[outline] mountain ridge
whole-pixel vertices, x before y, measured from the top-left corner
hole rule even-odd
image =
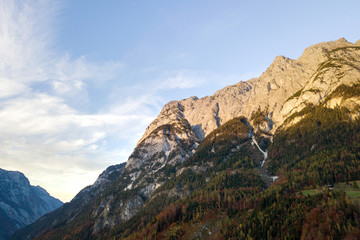
[[[281,106],[273,106],[282,102],[282,103],[303,87],[311,78],[317,70],[316,66],[322,62],[327,60],[326,53],[336,48],[349,47],[360,47],[359,41],[353,44],[342,38],[336,41],[320,43],[311,46],[305,49],[302,55],[296,60],[291,59],[283,56],[277,56],[269,67],[260,77],[252,79],[229,86],[217,91],[211,96],[207,96],[200,99],[196,97],[192,97],[178,101],[172,101],[165,105],[157,118],[151,123],[138,143],[147,137],[154,129],[165,121],[166,123],[166,117],[163,122],[162,114],[168,115],[170,109],[174,110],[176,103],[185,108],[184,115],[194,129],[201,124],[203,129],[199,129],[197,136],[203,138],[208,133],[217,127],[219,123],[223,123],[235,117],[244,116],[250,118],[253,111],[259,107],[263,109],[268,108],[269,113],[274,119],[274,129],[269,129],[274,132],[278,126],[282,124],[284,118],[289,112],[288,106],[282,111]],[[218,102],[215,100],[226,94],[233,95],[234,98],[229,97],[226,101]],[[186,107],[196,112],[196,116],[187,111]],[[204,120],[197,116],[211,116]],[[242,109],[242,105],[246,105],[246,109]],[[272,106],[271,102],[276,102]],[[261,100],[265,97],[265,101]],[[273,97],[270,96],[270,91]]]
[[[215,133],[217,129],[233,119],[243,118],[248,127],[246,148],[244,150],[248,156],[241,155],[243,165],[253,169],[232,171],[230,175],[239,171],[240,176],[249,176],[256,182],[257,176],[261,176],[263,182],[272,177],[267,171],[267,147],[277,135],[304,119],[317,106],[333,109],[345,106],[354,118],[359,116],[360,95],[355,92],[360,81],[360,41],[353,44],[343,39],[335,41],[316,44],[304,50],[303,54],[296,60],[280,56],[276,57],[273,62],[259,78],[255,78],[229,86],[217,91],[213,95],[202,98],[192,97],[178,101],[172,101],[165,105],[158,116],[148,127],[116,179],[106,186],[101,194],[90,200],[86,209],[81,209],[81,214],[70,214],[72,217],[56,227],[48,215],[41,219],[43,225],[37,229],[38,222],[14,236],[21,238],[30,233],[32,237],[39,236],[53,240],[54,234],[65,237],[68,232],[73,236],[84,236],[98,238],[105,236],[107,231],[117,229],[126,223],[130,224],[133,218],[144,211],[144,206],[154,205],[157,198],[168,193],[173,193],[172,198],[167,198],[163,201],[174,201],[191,195],[191,188],[179,184],[170,189],[163,188],[168,182],[186,175],[190,170],[195,176],[219,166],[230,167],[222,164],[241,148],[241,141],[232,148],[227,148],[223,159],[216,147],[211,148],[211,142],[215,142],[220,138],[219,146],[223,146],[221,140],[231,145],[232,134],[226,134],[224,139]],[[76,225],[80,233],[68,228]],[[202,155],[200,163],[192,161]],[[206,179],[199,177],[201,183],[205,184]],[[90,218],[88,222],[76,220]],[[260,149],[259,144],[265,147]],[[211,163],[212,158],[217,160]]]

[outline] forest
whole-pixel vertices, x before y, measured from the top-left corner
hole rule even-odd
[[[350,118],[348,109],[341,108],[329,109],[323,106],[310,106],[303,112],[307,115],[298,123],[286,129],[279,130],[268,149],[269,155],[266,166],[268,174],[280,177],[269,188],[259,174],[261,156],[250,144],[249,128],[245,118],[237,118],[220,127],[206,137],[195,154],[182,165],[187,169],[179,175],[173,174],[171,180],[157,190],[142,212],[121,227],[111,232],[108,236],[115,235],[121,239],[185,239],[195,237],[201,239],[360,239],[360,211],[358,205],[344,191],[327,188],[314,194],[303,194],[303,190],[360,179],[360,118]],[[177,196],[169,197],[167,192],[177,188],[183,198]],[[210,166],[202,172],[193,171],[191,166]],[[258,142],[268,140],[258,135]],[[234,151],[235,146],[241,146],[240,151]]]

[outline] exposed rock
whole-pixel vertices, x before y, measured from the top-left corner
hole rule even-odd
[[[183,116],[182,112],[183,110],[178,104],[174,102],[175,105],[163,109],[163,117],[167,119],[167,123],[153,130],[135,149],[131,155],[118,181],[125,185],[114,186],[115,191],[122,191],[136,193],[135,196],[129,193],[129,197],[122,197],[115,199],[106,199],[97,206],[96,215],[101,216],[102,221],[96,221],[95,232],[114,222],[125,221],[129,219],[142,209],[145,201],[151,194],[156,189],[162,185],[167,179],[166,168],[171,168],[176,169],[176,166],[192,155],[198,144],[198,139],[196,135],[188,122]],[[108,215],[107,208],[103,207],[111,203],[117,206],[116,214]]]
[[[88,186],[82,190],[76,195],[72,201],[79,201],[82,207],[83,206],[84,206],[96,196],[99,195],[111,185],[120,175],[120,174],[125,166],[125,162],[121,164],[113,165],[109,167],[101,173],[93,185]],[[78,210],[82,209],[78,207]]]
[[[294,60],[281,56],[276,57],[268,69],[258,78],[251,79],[245,82],[241,82],[217,91],[214,95],[205,97],[200,99],[193,97],[179,101],[173,101],[165,105],[159,115],[146,130],[138,144],[148,137],[153,130],[162,125],[167,124],[169,120],[174,119],[179,113],[189,122],[197,138],[201,140],[209,133],[220,125],[236,117],[243,116],[249,119],[253,113],[259,109],[266,112],[269,119],[272,123],[271,132],[275,132],[288,116],[295,112],[300,110],[308,104],[318,104],[324,97],[335,89],[341,83],[350,84],[359,80],[359,42],[352,44],[342,38],[336,41],[316,44],[306,49],[300,58]],[[335,62],[343,63],[340,69],[329,65],[326,71],[321,71],[333,58]],[[300,96],[291,98],[298,91]]]
[[[307,54],[298,59],[310,62],[313,66],[317,66],[310,78],[296,96],[285,103],[281,114],[287,117],[294,113],[299,111],[309,104],[316,105],[320,103],[340,85],[350,85],[360,82],[360,78],[359,74],[360,70],[360,45],[347,42],[345,39],[339,39],[338,41],[319,44],[317,44],[305,51]],[[347,107],[354,108],[356,104],[351,106],[347,104]],[[314,61],[319,58],[322,61]]]
[[[127,201],[124,205],[122,209],[122,213],[121,216],[124,221],[128,220],[138,212],[141,210],[144,204],[144,201],[138,196],[134,196],[134,197]]]

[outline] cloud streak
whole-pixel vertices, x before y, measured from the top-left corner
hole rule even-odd
[[[179,71],[175,71],[167,74],[169,75],[156,86],[156,89],[185,89],[198,87],[205,83],[205,78],[198,72],[187,70],[181,70]]]
[[[71,184],[66,185],[69,191],[65,196],[59,196],[67,200],[85,186],[93,182],[101,170],[112,164],[126,160],[126,156],[108,146],[110,136],[114,137],[120,143],[122,139],[136,141],[140,125],[144,127],[153,119],[146,114],[137,114],[133,112],[139,112],[143,105],[134,102],[134,108],[127,113],[117,111],[97,114],[83,114],[68,106],[61,98],[44,94],[31,94],[27,96],[14,98],[1,102],[0,119],[0,161],[1,167],[23,171],[33,183],[42,185],[53,194],[58,195],[59,187],[66,191],[64,184],[65,174],[69,179],[70,172],[79,172],[83,174],[71,176],[73,180],[77,179],[81,182],[76,189]],[[54,183],[48,180],[54,178]],[[125,150],[130,146],[124,145]],[[119,106],[119,108],[125,108],[125,106]]]
[[[16,0],[14,1],[1,1],[0,4],[0,63],[0,69],[2,77],[6,77],[14,81],[22,82],[35,81],[44,81],[47,77],[43,66],[51,65],[51,52],[45,51],[50,48],[51,36],[51,30],[50,26],[55,15],[59,9],[59,4],[54,4],[50,5],[49,2],[39,0],[37,1],[22,1]]]
[[[125,65],[120,62],[93,62],[84,56],[75,58],[67,54],[54,51],[52,29],[57,16],[62,7],[59,1],[29,0],[1,1],[0,1],[0,162],[0,168],[23,171],[33,184],[38,184],[47,189],[50,193],[68,202],[80,189],[94,181],[99,173],[109,165],[126,160],[129,146],[125,144],[123,149],[110,147],[112,137],[121,143],[121,138],[134,143],[139,129],[128,127],[131,125],[144,128],[152,119],[152,111],[144,111],[140,114],[136,114],[143,106],[144,100],[132,100],[133,104],[132,108],[126,111],[114,111],[96,112],[91,114],[75,109],[72,103],[74,98],[85,97],[91,98],[88,92],[88,85],[101,84],[117,77]],[[35,87],[38,83],[43,83],[44,88]]]

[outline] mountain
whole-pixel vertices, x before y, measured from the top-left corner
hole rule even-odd
[[[28,179],[21,172],[13,171],[7,171],[0,168],[0,217],[1,221],[0,232],[0,239],[7,239],[17,230],[33,222],[43,215],[56,209],[62,205],[61,201],[49,195],[46,190],[38,186],[31,186]]]
[[[360,106],[360,40],[354,44],[341,39],[335,41],[316,44],[306,49],[300,58],[294,60],[279,55],[260,77],[226,87],[209,96],[200,99],[193,97],[179,101],[173,101],[165,105],[158,116],[148,127],[122,170],[113,180],[98,184],[103,190],[88,200],[86,205],[77,205],[76,198],[59,210],[45,216],[15,234],[13,239],[111,239],[115,238],[142,239],[196,239],[295,238],[336,236],[342,238],[355,239],[360,236],[360,211],[343,191],[332,191],[320,187],[331,184],[339,188],[343,182],[360,180],[360,130],[359,114]],[[321,225],[321,218],[327,219],[325,225]],[[354,190],[349,196],[360,194]]]
[[[60,227],[65,226],[78,221],[83,222],[83,221],[87,219],[82,219],[87,210],[99,199],[103,198],[107,194],[109,186],[118,178],[124,167],[126,163],[122,163],[117,165],[111,166],[102,172],[97,179],[94,184],[87,187],[82,190],[68,203],[66,203],[51,213],[43,216],[37,221],[33,224],[30,224],[28,228],[26,228],[38,233],[41,232],[45,229],[51,234],[54,230]],[[20,236],[17,234],[23,234],[20,232],[13,236],[13,239],[32,239],[35,237],[30,233],[26,233],[26,236]],[[103,209],[108,206],[102,205],[98,207]],[[85,233],[82,232],[84,238]],[[84,231],[87,231],[86,227]]]

